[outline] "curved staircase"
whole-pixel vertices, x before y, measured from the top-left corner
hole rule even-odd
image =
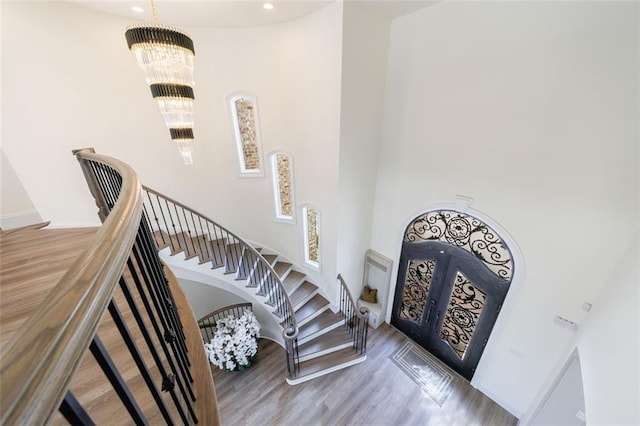
[[[297,384],[364,361],[366,357],[366,314],[356,311],[354,302],[342,280],[340,307],[337,312],[332,311],[330,303],[320,292],[318,287],[301,271],[281,256],[253,246],[196,212],[145,186],[145,209],[159,252],[166,251],[172,256],[183,253],[185,260],[198,258],[199,265],[210,264],[212,270],[222,271],[222,278],[239,286],[248,294],[253,295],[272,313],[282,329],[297,332],[297,337],[288,351],[294,362],[288,363],[289,371],[287,379],[288,384]],[[287,340],[285,333],[285,347]]]

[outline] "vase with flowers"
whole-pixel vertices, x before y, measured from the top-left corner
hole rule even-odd
[[[260,336],[260,325],[252,311],[247,310],[238,318],[231,316],[220,319],[216,322],[216,329],[210,342],[204,344],[210,362],[221,369],[226,369],[230,371],[236,371],[245,369],[250,367],[256,355],[258,349],[257,340]]]

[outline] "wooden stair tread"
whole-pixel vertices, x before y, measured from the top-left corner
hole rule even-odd
[[[330,310],[327,310],[312,320],[308,323],[300,327],[299,332],[298,339],[300,340],[305,338],[316,333],[325,329],[343,320],[344,317],[340,314],[334,313]]]
[[[313,314],[319,310],[330,304],[321,294],[316,294],[299,309],[295,311],[296,320],[300,323]]]
[[[283,281],[283,285],[288,294],[292,294],[301,282],[306,276],[305,274],[295,270],[292,270]]]
[[[323,334],[321,338],[315,339],[312,340],[299,346],[299,356],[306,356],[315,353],[330,349],[331,348],[345,344],[352,344],[353,340],[346,327],[342,326]]]
[[[278,256],[277,255],[269,254],[264,254],[263,256],[268,263],[272,265]]]
[[[351,348],[347,348],[305,361],[301,362],[299,372],[296,379],[300,379],[313,374],[350,362],[366,357],[366,354],[358,354]]]
[[[292,293],[294,294],[290,294],[290,300],[294,308],[295,307],[307,298],[317,290],[317,286],[312,284],[307,281],[305,282]]]
[[[277,261],[273,267],[277,275],[282,278],[287,272],[291,268],[292,264],[287,262]]]
[[[170,237],[168,233],[162,230],[157,230],[153,232],[153,237],[157,247],[159,251],[160,250],[170,246],[171,242]]]
[[[170,238],[176,243],[172,245],[172,256],[183,251],[187,260],[196,257],[205,256],[206,248],[203,244],[206,244],[206,237],[202,235],[192,235],[187,232],[182,232],[171,235]],[[205,243],[202,242],[200,238],[205,239]]]

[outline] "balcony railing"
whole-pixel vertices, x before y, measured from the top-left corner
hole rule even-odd
[[[103,381],[117,397],[110,402],[123,408],[112,407],[111,412],[126,410],[132,421],[138,424],[161,421],[168,424],[219,424],[211,375],[194,373],[209,370],[196,322],[180,289],[171,285],[171,277],[163,268],[144,212],[141,186],[135,173],[129,166],[115,159],[95,154],[92,149],[74,151],[97,205],[103,223],[87,250],[72,266],[52,291],[50,297],[22,327],[2,352],[0,366],[2,424],[43,424],[62,416],[72,424],[93,424],[93,401],[86,403],[90,389],[79,395],[69,388],[88,348],[98,370],[105,374]],[[111,325],[108,336],[115,344],[107,344],[98,336],[107,315]],[[124,356],[130,363],[125,371],[121,362]]]

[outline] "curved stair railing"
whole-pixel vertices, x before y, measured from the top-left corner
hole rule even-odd
[[[252,307],[252,303],[241,303],[223,307],[204,316],[198,320],[199,327],[204,341],[207,343],[212,339],[215,332],[216,323],[219,319],[223,319],[229,316],[232,316],[238,319],[246,311],[253,311]]]
[[[213,269],[224,268],[224,274],[235,274],[235,279],[248,282],[248,286],[257,288],[257,294],[266,297],[265,303],[273,308],[273,314],[277,316],[282,327],[285,345],[288,377],[295,378],[299,371],[298,340],[298,328],[292,303],[281,278],[267,259],[255,248],[246,241],[202,214],[175,200],[143,185],[144,201],[144,210],[147,220],[147,224],[154,236],[158,249],[170,248],[172,254],[184,251],[186,259],[198,258],[200,265],[209,262]]]
[[[345,316],[345,325],[353,339],[353,348],[360,354],[366,353],[368,329],[368,324],[369,310],[365,306],[358,309],[355,301],[341,274],[338,274],[337,278],[340,283],[340,309]]]
[[[69,388],[88,348],[106,377],[101,383],[115,392],[134,423],[141,424],[160,421],[169,424],[220,424],[211,375],[200,373],[209,369],[195,319],[180,289],[172,286],[171,277],[165,274],[144,216],[141,186],[135,172],[127,165],[112,158],[95,154],[92,149],[74,151],[99,209],[99,215],[103,223],[88,248],[61,279],[48,298],[22,326],[2,351],[0,358],[0,379],[2,383],[0,424],[45,424],[62,415],[70,424],[93,424],[92,411],[85,402],[85,395],[75,395]],[[134,371],[142,378],[134,383],[125,379],[118,362],[124,355],[136,365],[127,370],[127,377]],[[103,341],[98,337],[97,330],[107,310],[114,324]],[[185,311],[191,314],[191,320],[183,323]],[[97,375],[91,378],[91,386],[100,381]],[[137,330],[143,338],[135,338],[130,332]],[[116,299],[114,293],[118,287],[121,291]]]

